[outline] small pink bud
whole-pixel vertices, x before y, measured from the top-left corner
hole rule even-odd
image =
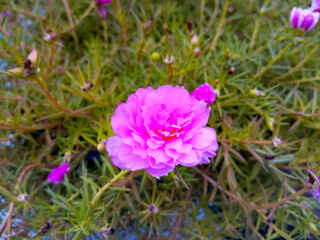
[[[196,34],[194,34],[191,39],[191,44],[194,45],[198,45],[199,41],[198,35]]]
[[[70,166],[68,162],[65,162],[57,168],[54,168],[48,176],[48,180],[53,183],[57,184],[61,182],[64,178],[64,175],[66,175],[70,169]]]
[[[194,51],[195,57],[199,57],[200,53],[200,48],[198,47],[194,49]]]
[[[83,87],[82,86],[82,91],[87,92],[94,86],[91,82],[87,81],[87,83],[86,81]]]
[[[100,12],[102,17],[105,19],[107,16],[107,12],[104,6],[105,5],[107,5],[111,3],[113,1],[111,0],[95,0],[98,8]]]
[[[26,58],[30,60],[32,64],[35,64],[37,61],[38,57],[38,53],[36,49],[32,49],[32,50],[28,56],[28,57]]]
[[[215,101],[216,96],[212,87],[207,83],[200,85],[197,89],[196,88],[190,96],[195,98],[200,101],[203,101],[208,104],[213,104]]]
[[[235,71],[236,70],[234,66],[229,66],[228,72],[229,74],[233,74]]]
[[[290,19],[290,24],[293,28],[302,29],[307,32],[312,30],[316,25],[318,22],[320,17],[320,13],[318,12],[313,12],[312,9],[305,9],[294,7],[291,12]]]

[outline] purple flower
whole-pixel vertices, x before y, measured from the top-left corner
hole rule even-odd
[[[104,19],[107,17],[107,13],[104,5],[107,5],[111,3],[113,1],[111,0],[96,0],[96,3],[101,14]]]
[[[196,89],[195,89],[191,95],[193,97],[200,101],[203,101],[208,104],[212,104],[215,102],[216,96],[216,95],[213,88],[207,83],[201,85]]]
[[[54,168],[48,176],[48,180],[53,183],[57,184],[61,182],[64,178],[64,175],[66,175],[70,169],[70,166],[68,162],[65,162],[57,168]]]
[[[216,156],[216,152],[218,148],[216,133],[214,129],[206,127],[211,109],[207,105],[204,101],[200,101],[190,96],[187,90],[182,87],[176,86],[167,85],[159,87],[156,91],[150,87],[146,89],[138,89],[135,94],[130,95],[126,103],[121,103],[117,108],[111,120],[111,124],[116,136],[109,138],[106,144],[106,149],[111,157],[114,164],[120,168],[134,170],[146,169],[153,176],[157,178],[167,174],[174,169],[175,165],[190,166],[194,166],[198,164],[206,164],[210,163],[209,158]]]
[[[315,27],[319,20],[320,15],[318,12],[314,12],[310,9],[305,9],[294,7],[291,12],[290,19],[290,25],[294,28],[302,29],[308,32],[309,31],[313,29]]]

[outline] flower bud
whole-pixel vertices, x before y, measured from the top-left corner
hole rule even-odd
[[[152,55],[150,57],[151,60],[156,62],[157,61],[161,60],[160,59],[160,54],[157,52],[156,52],[152,53]]]
[[[235,67],[231,66],[230,66],[228,70],[229,75],[230,74],[233,74],[235,71]]]
[[[82,91],[87,92],[94,86],[91,82],[87,81],[87,83],[86,81],[83,88],[82,86]]]
[[[17,77],[23,77],[24,75],[24,68],[20,67],[16,67],[18,68],[9,69],[8,72]]]
[[[249,89],[249,96],[254,98],[257,97],[262,97],[266,95],[260,90],[255,89],[251,89],[250,91]]]
[[[17,198],[18,201],[20,201],[24,202],[28,200],[29,199],[29,195],[27,194],[20,194]]]
[[[192,94],[190,94],[190,96],[195,98],[200,101],[204,101],[207,104],[212,104],[214,103],[216,98],[216,94],[215,94],[214,90],[210,84],[206,83],[201,85],[196,89],[194,90]]]
[[[191,44],[195,46],[198,45],[199,41],[198,35],[196,34],[194,34],[191,39]]]
[[[273,127],[275,119],[268,116],[266,118],[266,124],[269,130],[273,132],[274,128],[274,125]]]
[[[200,53],[200,48],[198,47],[194,49],[194,53],[196,58],[199,57]]]
[[[149,205],[148,209],[150,213],[154,214],[158,213],[159,209],[156,205],[152,204],[150,205]]]
[[[315,224],[311,222],[309,222],[309,226],[310,230],[314,232],[318,232],[318,230]]]
[[[318,22],[320,17],[320,13],[318,12],[313,12],[312,9],[305,9],[294,7],[291,12],[290,19],[290,25],[294,28],[301,29],[307,32],[311,31],[316,25]]]
[[[97,149],[99,152],[103,152],[105,149],[105,143],[101,142],[97,145]]]
[[[26,58],[30,60],[32,64],[36,64],[37,63],[38,55],[38,51],[36,49],[32,49],[32,50],[28,56],[28,57]]]
[[[53,169],[50,173],[47,178],[50,182],[57,184],[61,182],[64,178],[64,175],[68,174],[68,173],[71,168],[68,162],[65,162],[58,167]]]

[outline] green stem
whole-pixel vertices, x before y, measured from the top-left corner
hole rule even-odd
[[[279,54],[275,57],[264,67],[251,78],[251,82],[259,77],[266,71],[277,61],[281,58],[284,54],[293,44],[293,42],[290,43],[278,53]]]
[[[277,82],[282,79],[285,78],[298,70],[301,69],[301,68],[306,61],[308,61],[311,56],[319,49],[319,45],[316,45],[310,52],[307,56],[305,56],[303,60],[297,64],[294,68],[290,69],[289,71],[282,75],[272,80],[272,82]]]
[[[80,17],[73,25],[68,27],[60,32],[58,35],[58,36],[63,35],[63,34],[73,30],[83,21],[83,19],[87,17],[94,8],[95,7],[95,3],[93,0],[91,4],[87,9]]]
[[[146,83],[145,81],[146,86],[149,86],[151,79],[153,70],[153,66],[154,65],[150,64],[149,73],[147,77]]]
[[[103,193],[116,182],[123,176],[131,171],[129,170],[120,170],[122,171],[117,174],[117,175],[101,188],[100,189],[98,193],[96,194],[91,202],[92,207],[96,207],[95,206],[97,202],[100,198]]]
[[[262,13],[259,14],[261,15],[259,15],[257,20],[256,20],[253,32],[250,43],[249,47],[249,51],[251,51],[253,48],[255,44],[256,39],[258,32],[261,20]]]
[[[170,63],[166,66],[168,66],[169,74],[170,74],[168,80],[168,84],[172,84],[172,82],[174,75],[174,71],[172,65],[172,63]]]
[[[221,33],[222,28],[225,23],[225,19],[227,14],[229,4],[229,0],[226,0],[224,5],[222,15],[218,24],[216,31],[216,33],[213,40],[210,45],[210,51],[212,51],[216,45],[218,40]]]
[[[70,113],[73,111],[65,107],[56,100],[51,94],[45,85],[42,81],[42,80],[37,77],[34,77],[35,80],[38,84],[42,90],[44,94],[48,97],[50,101],[60,109],[64,111],[65,112]]]

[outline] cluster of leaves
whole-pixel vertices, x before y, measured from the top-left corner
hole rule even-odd
[[[290,29],[288,17],[293,4],[287,1],[230,0],[202,1],[125,1],[115,0],[108,7],[108,19],[102,19],[94,1],[84,0],[19,0],[7,0],[0,4],[1,17],[0,58],[0,217],[2,221],[0,232],[3,236],[20,239],[45,237],[83,239],[87,235],[94,239],[105,237],[124,239],[142,239],[148,237],[158,239],[318,239],[320,226],[317,215],[317,202],[310,193],[303,191],[308,170],[317,168],[320,152],[320,98],[319,41],[317,29],[307,34]],[[191,168],[179,167],[179,171],[157,180],[143,170],[128,174],[108,189],[93,207],[92,200],[102,186],[111,181],[119,172],[105,152],[98,152],[97,144],[113,135],[110,119],[117,105],[138,89],[150,85],[154,87],[168,83],[183,86],[190,91],[206,81],[221,93],[212,109],[208,125],[217,130],[220,148],[217,156],[211,164]],[[72,169],[62,184],[54,185],[45,179],[53,166],[57,166],[70,156]],[[18,74],[9,70],[22,66],[32,49],[37,49],[39,56],[31,74]],[[199,36],[200,56],[196,57],[191,43],[192,31]],[[265,96],[254,96],[249,92],[255,89],[263,90]],[[164,63],[164,58],[174,56],[174,62],[170,66]],[[16,198],[23,193],[30,197],[23,202]],[[272,145],[275,138],[283,139],[279,146]],[[83,89],[89,82],[91,88]]]

